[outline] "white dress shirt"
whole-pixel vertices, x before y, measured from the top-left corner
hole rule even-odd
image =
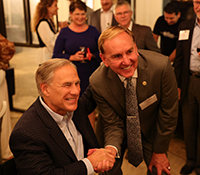
[[[197,47],[200,47],[200,24],[197,22],[197,18],[195,24],[195,25],[192,38],[191,48],[190,63],[190,70],[195,72],[199,72],[200,74],[200,57],[198,56]]]
[[[94,170],[92,165],[90,161],[86,158],[84,158],[84,147],[83,143],[82,136],[76,128],[72,120],[73,114],[73,112],[68,112],[63,116],[51,110],[45,103],[41,97],[39,97],[40,102],[55,121],[58,125],[61,130],[69,143],[72,149],[78,160],[82,160],[85,164],[87,168],[88,175],[94,175]]]
[[[101,9],[100,20],[101,28],[101,32],[102,32],[112,25],[113,11],[114,7],[112,6],[107,12],[103,11],[102,7]]]

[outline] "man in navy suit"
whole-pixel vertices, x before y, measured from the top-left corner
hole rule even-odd
[[[178,84],[179,97],[181,101],[182,108],[183,122],[184,136],[186,151],[186,155],[187,159],[186,163],[182,168],[180,174],[190,174],[194,170],[199,175],[200,175],[200,105],[199,107],[200,101],[200,52],[196,50],[199,46],[200,36],[200,0],[196,0],[192,2],[194,6],[194,11],[196,14],[196,18],[182,22],[179,27],[179,35],[177,44],[177,48],[176,56],[174,64],[175,72]]]
[[[109,152],[104,149],[89,149],[99,147],[97,140],[89,121],[88,116],[94,109],[96,105],[89,90],[79,100],[80,88],[80,80],[77,73],[76,67],[69,61],[65,59],[51,59],[41,65],[36,72],[36,80],[38,91],[40,95],[38,98],[22,116],[17,123],[10,137],[10,146],[12,153],[13,151],[15,161],[19,174],[29,175],[42,174],[52,174],[87,175],[94,174],[94,171],[98,172],[102,172],[109,169],[113,166],[115,159]]]

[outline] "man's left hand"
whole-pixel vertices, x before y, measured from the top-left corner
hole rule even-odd
[[[157,175],[161,175],[163,170],[165,172],[169,175],[171,175],[170,168],[170,164],[167,157],[165,153],[156,153],[154,152],[151,159],[148,169],[149,169],[151,173],[152,171],[153,165],[157,170]]]

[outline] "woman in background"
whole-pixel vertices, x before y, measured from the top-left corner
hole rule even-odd
[[[41,64],[45,61],[52,58],[53,50],[55,42],[57,35],[56,36],[57,31],[55,27],[55,25],[53,21],[53,16],[58,14],[57,13],[58,9],[57,4],[57,0],[39,0],[41,1],[37,4],[33,20],[32,26],[32,30],[35,31],[36,31],[38,38],[40,46],[38,58],[38,63]],[[61,28],[66,26],[67,24],[65,21],[64,23],[60,23],[60,26]]]
[[[87,7],[85,3],[80,0],[71,1],[69,9],[70,13],[71,23],[68,27],[62,29],[60,33],[57,38],[54,49],[53,58],[63,58],[68,59],[74,63],[77,67],[78,74],[81,81],[81,92],[80,94],[81,96],[89,84],[89,77],[95,70],[100,64],[101,60],[99,56],[98,45],[99,32],[95,27],[87,25],[86,22],[87,18],[86,17],[86,11]],[[95,114],[94,112],[89,116],[91,123],[94,129],[95,118]]]
[[[57,38],[54,49],[53,58],[63,58],[68,59],[74,63],[77,67],[78,72],[80,80],[81,80],[81,94],[84,92],[87,87],[89,83],[89,77],[93,72],[100,64],[101,60],[99,56],[98,45],[98,39],[100,34],[99,33],[95,27],[87,25],[86,22],[86,10],[87,8],[85,3],[80,0],[72,1],[69,8],[70,12],[70,17],[72,21],[72,23],[67,27],[62,29],[60,33]]]

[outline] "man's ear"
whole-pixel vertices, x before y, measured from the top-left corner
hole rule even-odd
[[[135,51],[137,55],[138,56],[139,56],[138,49],[136,45],[136,43],[134,43]]]
[[[179,13],[177,14],[179,19],[181,16],[181,12],[177,12]]]
[[[104,55],[104,54],[101,53],[99,54],[102,60],[106,67],[109,67],[109,64],[108,66],[107,61]]]
[[[41,83],[40,86],[42,92],[45,96],[49,96],[49,85],[46,83]]]

